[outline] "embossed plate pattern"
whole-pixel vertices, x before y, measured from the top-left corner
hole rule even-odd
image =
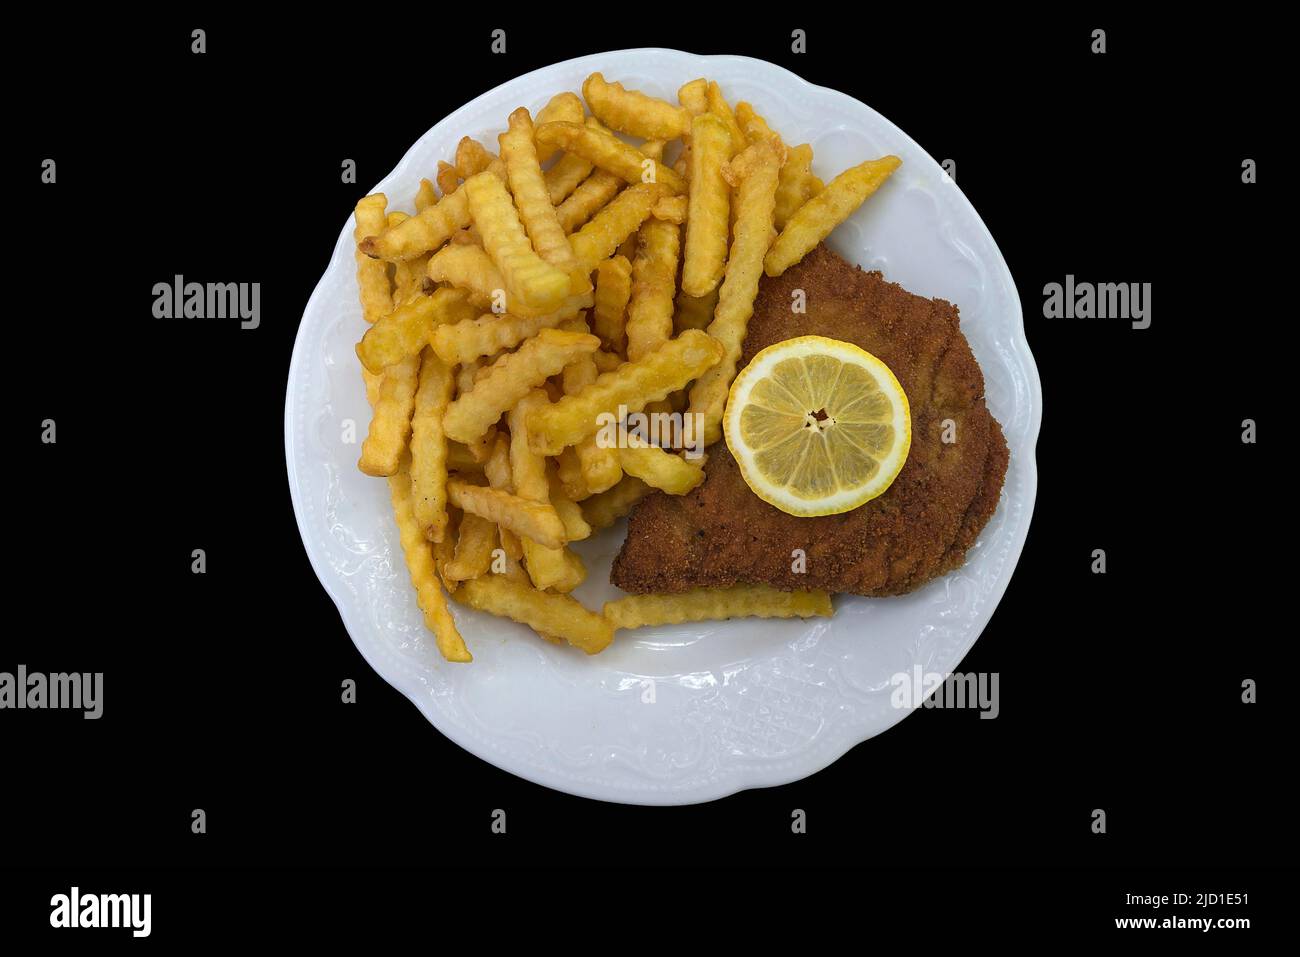
[[[1007,266],[978,214],[931,157],[889,121],[845,94],[809,84],[782,68],[755,59],[646,49],[600,54],[560,63],[515,79],[464,106],[425,134],[377,188],[408,212],[420,177],[431,175],[465,133],[493,145],[509,111],[522,104],[535,111],[558,89],[577,90],[592,71],[671,100],[680,84],[699,75],[717,79],[732,102],[750,100],[790,143],[812,142],[815,172],[824,179],[863,159],[894,152],[905,161],[892,180],[832,236],[835,251],[922,295],[943,297],[960,306],[963,328],[985,372],[988,404],[1005,431],[1012,453],[1002,500],[962,569],[904,598],[837,598],[835,618],[810,622],[745,620],[620,632],[610,650],[593,658],[539,641],[524,627],[456,606],[455,616],[476,660],[469,666],[443,663],[423,625],[403,563],[385,483],[362,475],[355,467],[360,445],[342,441],[347,419],[363,434],[369,413],[353,345],[365,329],[357,302],[351,220],[342,226],[331,260],[304,312],[290,367],[285,418],[286,455],[294,507],[307,554],[361,653],[380,675],[408,696],[438,730],[479,757],[524,778],[568,793],[628,803],[675,804],[712,800],[744,788],[792,782],[812,773],[906,716],[890,705],[890,676],[919,664],[926,672],[951,672],[974,643],[1004,591],[1024,543],[1036,493],[1034,450],[1041,416],[1041,388],[1023,330],[1019,299]],[[614,594],[607,571],[625,532],[622,523],[578,547],[590,574],[576,596],[594,609]]]

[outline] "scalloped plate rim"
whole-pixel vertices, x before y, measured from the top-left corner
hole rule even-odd
[[[308,560],[323,589],[333,602],[354,645],[374,672],[406,697],[436,730],[476,757],[515,776],[564,793],[614,803],[665,806],[715,801],[743,790],[791,784],[825,769],[854,747],[895,727],[911,713],[906,709],[894,724],[876,731],[846,733],[816,741],[795,760],[800,765],[794,773],[763,777],[755,767],[733,766],[729,772],[689,791],[609,793],[609,785],[592,785],[546,768],[506,766],[489,747],[482,747],[468,731],[448,722],[440,724],[419,698],[418,682],[380,668],[366,642],[357,640],[358,626],[341,596],[333,571],[309,543],[294,448],[294,388],[305,353],[305,321],[324,293],[331,266],[351,237],[352,215],[348,215],[326,267],[308,299],[295,338],[286,381],[285,414],[286,466],[294,515]],[[977,209],[962,192],[962,200],[998,258],[991,276],[1010,289],[1006,299],[1014,305],[1013,342],[1024,361],[1032,403],[1026,449],[1018,450],[1025,473],[1025,500],[1028,514],[1022,526],[1015,531],[1007,553],[1007,568],[987,595],[988,611],[957,657],[959,663],[979,639],[1005,593],[1020,558],[1031,525],[1037,490],[1036,444],[1041,430],[1042,401],[1041,380],[1025,334],[1022,305],[1010,268]],[[481,93],[440,120],[413,143],[394,168],[368,192],[384,191],[385,184],[399,177],[427,140],[452,125],[480,101],[495,94],[502,86],[526,81],[537,74],[619,55],[664,53],[709,62],[741,62],[780,72],[788,81],[872,113],[941,170],[934,158],[900,127],[868,105],[841,91],[812,83],[780,65],[757,58],[734,54],[697,54],[660,46],[606,51],[563,60],[535,69]]]

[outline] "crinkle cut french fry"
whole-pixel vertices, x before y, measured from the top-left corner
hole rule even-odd
[[[651,218],[642,225],[639,232],[636,258],[633,263],[631,296],[629,300],[625,330],[628,360],[634,361],[655,350],[672,337],[675,289],[680,245],[679,227],[672,223]]]
[[[482,468],[491,486],[508,492],[514,492],[513,476],[509,456],[510,439],[504,434],[498,434],[494,439],[491,453]]]
[[[414,516],[412,501],[412,482],[405,467],[400,467],[389,479],[390,491],[402,549],[408,569],[426,625],[433,632],[439,651],[448,662],[470,662],[472,658],[461,637],[446,604],[435,567],[433,547],[424,536]]]
[[[534,541],[556,549],[564,544],[564,526],[555,511],[549,504],[531,501],[489,486],[474,485],[457,478],[450,478],[447,485],[449,503],[465,511],[480,516]]]
[[[534,128],[528,109],[521,107],[510,114],[507,131],[499,136],[501,155],[506,164],[509,185],[523,226],[538,256],[558,269],[573,270],[577,264],[565,232],[560,225],[546,187],[534,142]]]
[[[613,626],[602,616],[588,610],[576,600],[564,595],[550,594],[497,575],[467,581],[454,596],[471,607],[520,622],[543,634],[560,637],[588,654],[595,654],[607,647],[613,638]]]
[[[734,114],[722,93],[719,85],[714,81],[710,81],[707,86],[706,95],[709,111],[723,121],[726,125],[732,140],[734,154],[741,152],[749,145],[748,140],[739,125]]]
[[[678,225],[685,223],[688,215],[688,198],[684,195],[677,194],[660,198],[652,209],[652,218]]]
[[[654,490],[643,481],[632,476],[624,476],[618,483],[606,491],[594,495],[580,503],[584,517],[593,530],[600,530],[611,526],[630,512],[637,503]]]
[[[679,88],[678,95],[679,104],[693,116],[707,112],[709,108],[707,93],[708,85],[708,80],[704,78],[698,78],[683,85]]]
[[[470,243],[453,243],[448,244],[430,257],[427,268],[428,278],[434,282],[447,283],[468,293],[471,302],[484,307],[489,307],[506,298],[505,280],[487,252],[480,246]]]
[[[508,297],[507,309],[513,309],[515,303],[543,312],[555,310],[570,292],[581,292],[576,288],[571,290],[571,278],[569,274],[545,261],[534,251],[504,183],[489,171],[472,177],[463,184],[462,189],[467,195],[472,220],[483,239],[484,247],[503,277]]]
[[[410,445],[414,509],[415,516],[426,536],[433,541],[441,541],[448,521],[446,509],[447,441],[442,429],[442,417],[451,399],[454,383],[452,370],[427,347],[422,355],[418,384],[413,412]]]
[[[777,277],[800,260],[871,196],[901,164],[900,157],[889,155],[848,169],[838,175],[819,193],[808,201],[793,214],[767,254],[764,264],[766,275]]]
[[[596,492],[603,492],[623,476],[623,468],[615,449],[605,449],[594,434],[573,445],[565,447],[560,456],[570,451],[577,462],[580,473],[582,489],[578,489],[575,481],[568,482],[574,492],[568,496],[577,502]],[[585,382],[571,391],[565,390],[570,395],[577,395],[589,382]],[[594,367],[595,363],[591,363],[593,374],[590,381],[594,382],[601,374]]]
[[[621,406],[629,412],[641,411],[647,403],[659,400],[696,378],[722,358],[723,346],[708,335],[698,330],[688,330],[637,361],[625,363],[613,372],[603,374],[576,395],[566,396],[546,407],[537,410],[527,417],[527,429],[530,446],[539,454],[556,455],[564,446],[575,444],[602,427],[601,414],[617,415]]]
[[[805,591],[785,592],[761,585],[740,585],[724,588],[691,590],[683,593],[634,595],[607,602],[603,608],[603,615],[617,629],[631,629],[639,627],[707,620],[722,620],[739,617],[785,618],[797,617],[830,616],[833,611],[830,595],[823,591]]]
[[[788,149],[786,161],[781,168],[778,183],[774,213],[774,225],[779,230],[783,229],[788,220],[800,207],[824,188],[820,180],[811,173],[813,150],[809,144],[802,144]]]
[[[480,143],[465,135],[459,142],[454,156],[454,165],[461,179],[467,179],[490,168],[497,157],[489,151]]]
[[[581,268],[589,272],[597,268],[600,262],[611,257],[622,242],[633,235],[650,214],[655,202],[662,193],[662,187],[656,184],[639,183],[625,189],[569,239]]]
[[[554,329],[543,329],[512,353],[505,354],[491,366],[487,374],[476,382],[470,391],[461,395],[450,405],[444,418],[444,427],[449,437],[468,444],[481,435],[521,398],[579,355],[594,352],[599,345],[599,339],[589,334],[569,333]]]
[[[666,141],[661,139],[646,139],[637,149],[646,157],[654,160],[658,163],[662,163],[663,155],[666,145]]]
[[[454,582],[475,578],[487,573],[490,569],[493,551],[497,543],[497,528],[494,523],[471,512],[466,512],[461,520],[453,559],[444,565],[442,572],[444,579]]]
[[[553,206],[558,206],[577,190],[579,186],[593,174],[594,165],[583,157],[570,153],[565,153],[542,175],[548,199]]]
[[[583,540],[590,536],[592,529],[583,516],[579,503],[568,497],[559,486],[558,476],[553,482],[550,498],[551,503],[564,524],[566,536],[570,542]],[[548,479],[553,474],[553,469],[548,469]]]
[[[513,478],[509,458],[510,439],[503,434],[497,434],[494,440],[491,454],[484,464],[484,471],[490,486],[508,492],[513,492]],[[521,541],[517,534],[508,529],[499,527],[498,532],[501,547],[511,561],[516,563],[524,556]],[[523,580],[527,580],[526,572]]]
[[[397,472],[403,454],[406,450],[418,381],[419,355],[415,354],[387,368],[358,465],[361,471],[372,476],[389,476]]]
[[[618,452],[621,466],[624,472],[672,495],[684,495],[699,485],[704,479],[704,472],[700,465],[649,443],[634,435],[624,433]]]
[[[370,324],[391,312],[393,307],[391,286],[386,263],[372,259],[359,250],[355,254],[357,266],[357,279],[364,320]],[[356,203],[354,238],[359,245],[368,237],[382,232],[385,228],[386,195],[379,193],[364,197]]]
[[[367,237],[360,245],[361,251],[370,256],[393,262],[414,258],[437,249],[447,241],[455,231],[470,225],[468,202],[460,189],[427,207],[416,215],[378,234]]]
[[[446,325],[437,326],[433,331],[430,341],[438,355],[449,364],[466,363],[478,357],[492,355],[504,349],[512,348],[546,328],[554,328],[592,305],[593,293],[586,293],[568,298],[561,308],[552,313],[533,317],[488,314]]]
[[[763,258],[771,241],[775,191],[782,156],[770,142],[762,141],[751,146],[734,160],[733,165],[745,171],[734,193],[737,212],[733,242],[713,319],[708,328],[708,334],[723,346],[724,352],[721,360],[699,378],[691,389],[689,414],[703,414],[705,444],[711,444],[721,437],[721,423],[730,384],[734,376],[762,272]]]
[[[545,390],[537,389],[521,398],[510,412],[508,418],[511,428],[510,463],[516,494],[529,501],[546,504],[553,508],[543,458],[530,450],[525,437],[524,418],[533,410],[549,403]],[[570,590],[578,582],[570,582],[573,570],[565,556],[563,547],[550,547],[525,537],[522,543],[524,552],[524,564],[534,586],[540,589],[559,587],[563,590]]]
[[[446,195],[456,191],[459,186],[459,175],[454,165],[440,160],[438,164],[436,177],[438,186],[442,194]],[[417,201],[417,213],[421,209]]]
[[[601,338],[604,347],[621,354],[625,348],[625,333],[626,311],[630,299],[632,284],[632,266],[627,258],[617,255],[600,262],[596,270],[596,283],[592,316],[592,331]]]
[[[600,72],[590,74],[583,86],[583,95],[593,114],[605,125],[630,135],[652,140],[669,140],[679,138],[690,130],[690,114],[684,109],[638,91],[625,89],[621,83],[608,83]]]
[[[731,159],[731,137],[724,123],[712,114],[702,114],[693,120],[691,161],[692,166],[688,216],[682,276],[682,289],[686,294],[697,298],[706,296],[722,278],[726,258],[730,207],[730,190],[722,175],[722,166]]]
[[[570,496],[576,500],[584,498],[593,492],[602,491],[611,486],[621,477],[622,471],[615,449],[601,447],[593,434],[585,438],[574,446],[567,447],[561,455],[571,451],[579,463],[583,488],[580,493]],[[561,375],[564,394],[575,394],[595,381],[599,374],[593,355],[580,357],[566,366]],[[579,318],[565,322],[564,328],[570,331],[587,331],[586,319]]]
[[[563,91],[553,96],[543,108],[538,111],[534,119],[535,125],[558,121],[581,123],[585,117],[585,109],[578,95],[570,91]],[[539,146],[538,151],[540,163],[546,163],[556,155],[556,151],[543,151]]]
[[[758,114],[750,103],[742,101],[737,103],[734,113],[737,123],[745,135],[747,142],[751,144],[760,140],[774,140],[779,144],[781,140],[780,136],[774,132],[764,118]]]
[[[377,374],[390,366],[412,355],[417,355],[429,339],[430,333],[441,323],[454,322],[464,317],[469,307],[467,294],[459,290],[439,287],[429,296],[420,295],[404,303],[370,327],[356,347],[357,355],[366,369]]]
[[[426,178],[422,178],[419,185],[414,202],[417,214],[430,206],[435,204],[439,198],[432,182]]]
[[[595,170],[576,187],[556,208],[557,219],[566,233],[572,233],[586,222],[614,198],[625,185],[624,180],[607,170]]]
[[[552,122],[537,127],[538,142],[553,148],[560,148],[583,157],[598,167],[616,174],[629,183],[657,182],[672,192],[681,193],[686,191],[684,182],[668,165],[648,157],[635,147],[622,141],[607,130],[592,125],[562,122]]]

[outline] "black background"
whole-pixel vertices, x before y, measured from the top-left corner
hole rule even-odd
[[[655,16],[467,19],[447,8],[341,10],[292,25],[198,14],[163,22],[35,21],[9,44],[44,51],[46,71],[9,104],[22,135],[4,154],[14,195],[9,277],[25,305],[8,323],[11,551],[21,582],[0,652],[0,670],[104,671],[105,716],[25,711],[0,714],[6,865],[54,868],[28,880],[18,924],[45,923],[50,892],[96,882],[92,868],[341,865],[870,866],[874,887],[915,865],[1035,868],[1015,876],[957,878],[947,898],[1000,899],[1003,885],[1038,894],[1070,885],[1069,913],[1093,926],[1125,913],[1118,895],[1179,888],[1113,867],[1192,867],[1223,891],[1264,887],[1265,875],[1205,871],[1293,863],[1289,628],[1279,627],[1293,515],[1282,494],[1281,444],[1289,425],[1290,263],[1280,262],[1277,220],[1284,215],[1274,32],[1266,25],[1140,24],[1115,16],[959,20],[939,12],[890,21],[751,12],[734,24]],[[353,205],[432,124],[463,103],[517,75],[572,56],[641,45],[758,56],[871,104],[937,157],[957,160],[957,179],[997,239],[1018,285],[1045,395],[1037,506],[1025,553],[995,616],[959,670],[1001,674],[1001,717],[923,710],[807,780],[694,807],[645,809],[574,799],[511,777],[452,745],[363,662],[306,560],[289,503],[281,430],[288,362],[301,313]],[[151,285],[179,273],[199,281],[260,281],[262,324],[153,321]],[[1042,318],[1042,286],[1069,273],[1092,282],[1152,282],[1153,325]],[[204,875],[123,877],[159,895]],[[507,809],[509,835],[490,834],[491,809]],[[190,574],[191,549],[207,549],[208,574]],[[790,834],[791,808],[807,810],[808,834]],[[40,184],[40,161],[57,159],[58,184]],[[1259,681],[1259,704],[1241,704],[1242,679]],[[1260,184],[1241,184],[1245,157],[1259,161]],[[1108,30],[1108,53],[1089,52],[1092,28]],[[42,419],[58,421],[58,444],[39,443]],[[342,159],[357,160],[358,185],[340,184]],[[1259,445],[1239,441],[1245,417],[1259,422]],[[192,28],[206,28],[208,53],[190,54]],[[1108,574],[1090,574],[1092,549],[1107,550]],[[357,680],[358,704],[340,704],[342,679]],[[508,54],[489,52],[493,28],[507,30]],[[793,28],[808,30],[808,53],[790,53]],[[1107,810],[1108,834],[1091,834],[1090,812]],[[194,807],[208,812],[208,834],[190,833]]]

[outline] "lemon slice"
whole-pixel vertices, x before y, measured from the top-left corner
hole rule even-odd
[[[725,438],[747,484],[759,497],[790,515],[811,516],[844,513],[882,494],[896,478],[907,457],[912,436],[908,398],[893,373],[880,359],[851,343],[818,336],[803,336],[780,342],[760,351],[733,381],[723,422]]]

